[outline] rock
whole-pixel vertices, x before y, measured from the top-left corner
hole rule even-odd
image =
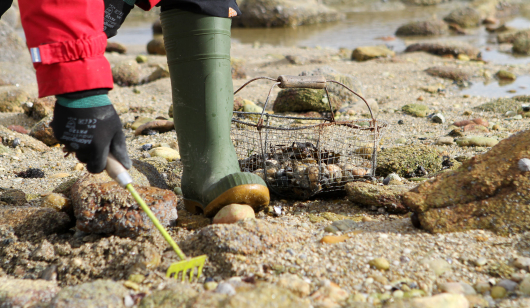
[[[122,188],[105,174],[94,175],[88,174],[77,181],[71,188],[71,196],[76,220],[76,227],[81,231],[90,233],[113,234],[125,237],[134,237],[142,233],[158,232],[148,217],[140,208],[130,193]],[[153,212],[163,226],[175,225],[177,217],[176,205],[178,198],[170,191],[152,187],[138,186],[136,190]]]
[[[236,290],[235,289],[231,284],[226,282],[221,282],[223,283],[219,283],[215,291],[216,293],[225,294],[229,296],[231,296],[236,294]]]
[[[311,295],[311,299],[316,303],[317,303],[317,307],[338,307],[340,303],[344,302],[348,297],[348,293],[337,285],[329,281],[325,281],[323,285],[315,292]]]
[[[430,146],[422,145],[406,145],[391,148],[387,148],[379,152],[378,157],[378,165],[376,170],[376,174],[387,175],[391,173],[395,173],[402,177],[414,177],[418,176],[416,173],[418,166],[422,166],[429,174],[437,172],[442,169],[442,159],[440,151]]]
[[[462,128],[462,131],[467,133],[470,132],[481,132],[486,133],[490,131],[485,127],[481,125],[475,124],[470,124],[468,125],[467,125]]]
[[[138,84],[140,81],[140,69],[138,63],[134,60],[125,60],[120,62],[119,62],[112,67],[112,71],[113,79],[115,83],[121,86],[129,86]]]
[[[401,108],[404,113],[412,115],[416,117],[423,117],[427,116],[430,112],[429,108],[427,106],[419,104],[407,104],[409,105],[405,105]]]
[[[446,123],[445,122],[445,118],[442,113],[437,113],[433,115],[431,119],[433,121],[431,122],[442,124]]]
[[[481,111],[488,111],[497,113],[504,114],[509,111],[515,111],[519,112],[522,111],[521,102],[513,98],[498,98],[500,99],[495,99],[488,102],[473,108],[476,110]]]
[[[258,307],[264,307],[287,308],[293,307],[308,308],[312,307],[309,301],[301,299],[290,291],[290,290],[266,283],[259,283],[255,288],[239,291],[237,294],[227,298],[226,303],[223,307],[239,308]],[[203,307],[213,307],[213,305],[204,305]]]
[[[390,266],[390,263],[385,258],[379,257],[381,258],[375,258],[368,262],[369,265],[379,270],[389,270]]]
[[[211,219],[208,218],[203,215],[193,215],[185,210],[182,210],[178,212],[177,226],[190,230],[194,230],[201,229],[211,224]]]
[[[525,277],[521,283],[520,283],[519,287],[519,291],[525,295],[530,295],[530,277]]]
[[[460,138],[455,141],[459,145],[457,146],[465,147],[469,146],[482,147],[492,147],[496,145],[499,141],[497,139],[489,137],[473,136],[468,136],[466,137]]]
[[[218,285],[218,283],[214,281],[209,281],[205,283],[204,282],[204,287],[206,291],[212,291],[216,289]]]
[[[338,230],[345,232],[352,230],[357,226],[357,223],[354,221],[349,219],[346,219],[342,220],[338,220],[333,222],[332,225],[334,227]]]
[[[75,224],[66,213],[53,210],[54,209],[29,206],[2,206],[0,209],[0,225],[6,225],[12,227],[14,230],[16,235],[21,238],[34,237],[38,237],[49,234],[65,232]]]
[[[147,45],[147,50],[148,54],[161,55],[166,55],[166,52],[163,37],[160,35],[156,35]]]
[[[52,146],[60,142],[55,138],[52,127],[50,125],[53,119],[53,116],[48,116],[40,121],[32,127],[31,131],[29,135],[34,138],[40,141],[49,146]]]
[[[138,55],[135,59],[137,63],[141,64],[143,63],[147,63],[148,61],[148,57],[144,55]]]
[[[113,307],[118,308],[125,307],[123,298],[128,295],[128,291],[121,283],[108,280],[96,280],[94,281],[74,286],[64,287],[50,303],[49,308],[77,308],[100,307]]]
[[[497,34],[497,43],[502,44],[513,44],[516,38],[521,37],[527,37],[530,33],[530,29],[523,30],[519,30],[513,29],[508,31]]]
[[[147,77],[147,81],[150,82],[163,78],[168,78],[170,77],[168,65],[162,66],[163,65],[158,65],[156,69]]]
[[[148,151],[152,158],[153,157],[160,157],[165,159],[169,162],[170,162],[181,159],[179,152],[173,149],[165,147],[158,147]]]
[[[473,295],[477,294],[476,293],[475,289],[471,286],[465,283],[451,282],[445,282],[447,283],[442,283],[438,285],[438,288],[441,292],[454,294]]]
[[[491,285],[487,282],[477,282],[474,286],[475,291],[481,294],[485,294],[485,293],[490,291],[491,289]]]
[[[512,49],[514,53],[524,55],[529,55],[530,53],[530,34],[528,33],[524,33],[524,34],[517,36],[514,40]]]
[[[131,124],[131,128],[134,130],[137,130],[140,126],[146,124],[146,123],[155,121],[154,119],[147,117],[139,117]]]
[[[151,121],[143,124],[136,128],[135,133],[136,136],[143,134],[144,131],[149,130],[154,130],[160,133],[162,133],[170,131],[174,129],[174,122],[169,120],[154,120],[156,121]]]
[[[147,181],[148,181],[150,186],[155,187],[162,189],[169,189],[169,188],[164,178],[156,167],[150,163],[150,160],[146,160],[142,161],[136,159],[132,159],[133,167],[146,177]],[[165,159],[164,162],[168,162]]]
[[[437,145],[450,145],[454,144],[454,140],[453,137],[441,137],[437,139],[435,143]]]
[[[530,136],[530,131],[523,131],[501,141],[487,152],[465,161],[459,169],[453,172],[444,173],[437,177],[421,184],[403,196],[404,203],[417,213],[422,228],[434,233],[445,232],[458,232],[475,229],[488,229],[502,235],[529,231],[530,217],[519,214],[523,211],[530,210],[529,205],[525,200],[529,200],[530,192],[526,189],[530,184],[530,179],[525,173],[519,170],[517,164],[520,158],[530,156],[530,149],[527,141]]]
[[[155,36],[163,34],[163,30],[161,25],[161,21],[159,17],[155,22],[153,22],[152,26],[152,30],[153,36]]]
[[[493,299],[501,299],[507,296],[507,290],[501,286],[493,286],[491,289],[490,294]]]
[[[526,257],[518,257],[514,260],[513,264],[516,268],[523,269],[527,272],[530,268],[530,258]]]
[[[518,285],[518,283],[513,281],[509,279],[502,279],[502,280],[498,282],[496,286],[498,286],[502,287],[508,292],[514,292]]]
[[[248,205],[244,204],[232,204],[225,206],[214,216],[213,221],[214,224],[228,224],[235,223],[241,220],[251,218],[255,218],[255,214],[253,208]]]
[[[379,46],[369,46],[357,47],[352,53],[351,59],[358,61],[365,61],[377,58],[386,57],[393,57],[395,54],[395,52],[382,45]]]
[[[321,112],[330,110],[328,100],[325,91],[312,89],[284,89],[279,92],[273,106],[273,110],[275,113],[290,112],[305,112],[312,111]],[[333,109],[337,110],[341,107],[341,102],[331,96]]]
[[[311,287],[309,283],[295,275],[287,273],[281,276],[278,281],[277,284],[278,287],[289,290],[299,297],[304,297],[309,296]]]
[[[30,99],[29,95],[25,91],[21,89],[13,89],[1,92],[0,93],[0,112],[24,112],[22,104],[28,102]]]
[[[177,283],[172,283],[161,290],[155,290],[149,295],[143,298],[139,303],[138,308],[154,308],[152,307],[162,308],[185,307],[187,302],[194,299],[198,296],[198,292],[193,289],[192,287],[187,284]]]
[[[247,255],[262,252],[283,243],[291,243],[308,237],[310,235],[297,232],[291,229],[287,229],[276,224],[272,224],[262,220],[249,219],[243,220],[233,224],[216,224],[205,227],[198,232],[198,241],[193,244],[195,248],[198,248],[209,255],[212,253],[226,252],[230,253]],[[278,234],[282,234],[281,238]]]
[[[13,131],[23,134],[27,134],[30,132],[27,130],[23,127],[19,125],[9,125],[7,128]]]
[[[321,243],[326,244],[335,244],[343,242],[349,239],[349,237],[344,235],[338,236],[334,236],[328,235],[330,236],[324,236],[320,241]]]
[[[466,81],[470,79],[471,78],[471,74],[462,69],[456,67],[442,66],[438,66],[436,67],[432,67],[425,70],[429,75],[437,77],[444,78],[456,81]]]
[[[354,203],[361,204],[369,208],[373,207],[380,208],[384,208],[386,212],[400,214],[408,212],[408,209],[403,205],[402,198],[403,194],[411,188],[409,186],[403,185],[382,186],[376,185],[366,182],[352,182],[345,185],[345,189],[348,195],[348,199]]]
[[[456,24],[464,28],[468,28],[477,27],[480,25],[481,18],[480,14],[476,9],[469,7],[465,7],[463,8],[459,8],[452,11],[445,18],[444,16],[444,21]]]
[[[26,195],[22,190],[14,189],[6,189],[0,188],[0,202],[3,202],[9,205],[17,206],[21,206],[27,203]]]
[[[3,21],[9,26],[14,29],[20,24],[20,14],[17,3],[13,4],[12,4],[2,16],[1,20]]]
[[[127,52],[127,48],[123,45],[121,43],[115,42],[107,42],[107,46],[106,47],[105,52],[115,52],[120,54],[124,54]]]
[[[426,21],[418,21],[410,22],[404,25],[400,26],[397,30],[395,34],[397,36],[437,36],[442,35],[447,33],[448,28],[447,24],[440,20],[430,20]]]
[[[363,95],[363,86],[361,81],[353,75],[341,73],[329,66],[322,66],[310,71],[305,71],[300,73],[300,76],[313,76],[317,75],[324,76],[328,80],[332,80],[337,81],[345,85],[360,95]],[[342,86],[334,83],[327,83],[328,90],[333,97],[332,100],[338,100],[346,104],[357,102],[357,104],[352,108],[356,111],[363,113],[367,113],[367,108],[364,102],[363,102],[356,96]],[[377,115],[378,109],[377,102],[374,99],[375,104],[369,105]]]
[[[436,42],[434,43],[418,43],[407,46],[405,52],[413,52],[422,51],[439,56],[450,55],[454,56],[456,59],[460,54],[466,55],[472,60],[481,60],[481,53],[479,49],[469,44],[462,42]]]
[[[56,282],[42,280],[22,279],[16,279],[5,277],[0,277],[0,307],[24,307],[45,306],[60,291],[60,287],[58,287]]]
[[[433,270],[436,275],[439,276],[446,272],[451,270],[451,266],[446,260],[442,259],[435,259],[429,262],[428,261],[429,268]]]
[[[445,294],[440,294],[429,297],[416,298],[412,299],[411,304],[411,308],[469,308],[469,303],[465,296],[461,294],[455,294],[443,293]]]
[[[233,79],[246,79],[247,75],[244,66],[244,61],[243,59],[239,59],[231,58],[230,62],[231,64],[231,74]]]
[[[32,252],[31,256],[33,260],[40,261],[45,261],[50,262],[54,260],[55,258],[54,248],[47,240],[43,240],[36,249]]]
[[[44,198],[41,203],[41,207],[54,209],[55,210],[59,212],[70,212],[72,208],[71,209],[71,204],[69,199],[64,196],[64,195],[56,193],[51,193]]]
[[[25,110],[25,113],[37,120],[40,120],[46,117],[54,115],[53,114],[56,100],[54,96],[50,96],[48,97],[40,98],[36,100],[32,103],[31,109]]]
[[[503,80],[515,81],[517,78],[515,74],[511,72],[504,70],[499,70],[495,75],[498,79]]]
[[[302,25],[311,24],[322,23],[340,20],[345,18],[344,14],[328,7],[315,0],[302,1],[292,0],[246,0],[240,6],[241,11],[245,13],[238,18],[234,18],[232,22],[234,27],[294,27]]]
[[[464,120],[455,122],[451,125],[454,125],[460,127],[464,127],[471,124],[477,124],[481,125],[485,127],[488,127],[489,125],[488,121],[484,119],[480,118],[475,118],[477,119],[469,120]]]

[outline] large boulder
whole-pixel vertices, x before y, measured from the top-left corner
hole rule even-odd
[[[502,235],[530,231],[530,216],[523,214],[530,211],[530,189],[530,172],[521,161],[530,158],[530,130],[526,130],[501,141],[488,152],[474,157],[464,162],[458,170],[445,173],[420,185],[404,195],[404,202],[411,210],[415,212],[422,228],[434,233],[449,232],[457,232],[475,229],[488,229]]]
[[[479,49],[466,43],[462,42],[436,42],[432,43],[419,43],[408,45],[404,52],[413,52],[422,51],[439,56],[450,55],[454,56],[455,58],[462,54],[468,56],[472,60],[481,60],[481,53]]]
[[[27,84],[36,83],[36,78],[30,57],[24,40],[18,36],[13,28],[6,22],[2,19],[0,22],[0,85],[6,85]]]
[[[437,36],[442,35],[447,33],[448,29],[447,24],[440,20],[430,20],[426,21],[418,21],[410,22],[404,25],[400,26],[397,30],[395,34],[398,36]]]
[[[456,24],[464,28],[468,28],[475,27],[479,26],[481,19],[480,12],[473,8],[469,7],[465,7],[463,8],[459,8],[452,11],[445,17],[444,16],[444,21]]]
[[[240,7],[244,14],[240,17],[233,19],[233,26],[246,27],[294,27],[307,24],[313,24],[340,20],[344,19],[345,15],[335,10],[330,8],[316,0],[245,0]]]
[[[94,175],[88,174],[77,181],[71,188],[71,195],[75,216],[77,218],[76,225],[79,230],[90,233],[111,234],[127,237],[135,237],[143,233],[158,232],[148,217],[141,209],[129,192],[121,187],[105,174]],[[168,226],[176,224],[177,215],[176,206],[178,197],[171,191],[153,187],[137,186],[136,189],[163,226]]]

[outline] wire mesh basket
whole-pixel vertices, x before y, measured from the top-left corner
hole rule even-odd
[[[265,181],[270,191],[283,197],[305,199],[321,193],[336,192],[343,191],[346,183],[375,176],[377,150],[382,134],[387,126],[386,122],[376,120],[366,100],[343,84],[332,80],[327,80],[322,76],[281,76],[277,79],[266,77],[259,77],[251,80],[238,89],[235,94],[251,82],[260,79],[267,79],[275,81],[268,94],[263,111],[259,113],[234,111],[231,128],[231,137],[237,152],[241,171],[259,174]],[[285,116],[265,113],[265,109],[269,101],[270,95],[275,86],[282,88],[301,88],[322,89],[326,91],[330,110],[329,117],[307,117]],[[331,100],[326,85],[330,82],[340,84],[363,100],[370,111],[371,119],[344,121],[335,121]]]

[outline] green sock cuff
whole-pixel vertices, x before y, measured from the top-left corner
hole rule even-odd
[[[123,0],[124,2],[132,6],[134,6],[134,5],[136,1],[137,0]]]
[[[95,95],[86,97],[79,99],[70,99],[63,97],[59,95],[56,96],[58,104],[65,107],[70,108],[88,108],[99,107],[103,106],[112,105],[112,104],[106,93],[101,95]]]

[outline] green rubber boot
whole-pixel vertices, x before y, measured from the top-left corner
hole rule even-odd
[[[233,89],[230,62],[230,19],[210,16],[173,9],[161,13],[161,21],[171,80],[172,90],[174,119],[183,169],[182,182],[181,186],[187,210],[193,213],[201,211],[207,216],[213,216],[224,206],[232,203],[247,204],[258,210],[269,203],[269,192],[262,178],[252,173],[240,172],[237,156],[230,135],[230,129],[233,106]]]

